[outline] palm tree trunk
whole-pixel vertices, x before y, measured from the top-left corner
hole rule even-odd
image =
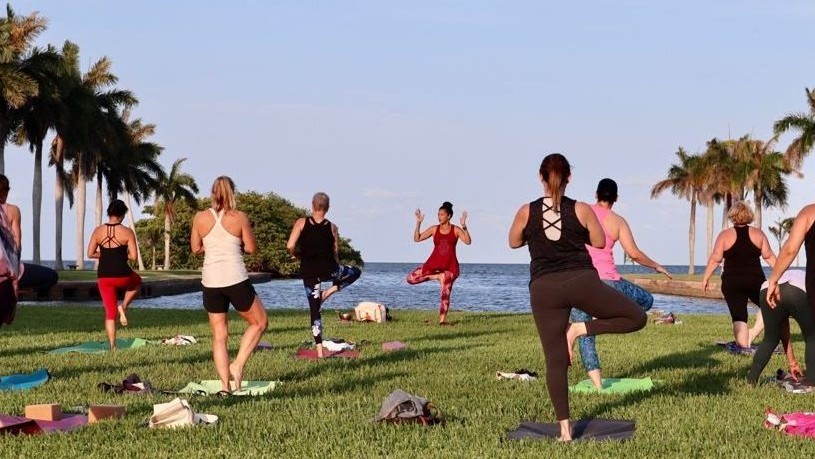
[[[62,270],[64,267],[62,257],[63,216],[64,200],[64,184],[62,180],[63,160],[63,152],[64,144],[61,137],[57,135],[54,140],[55,144],[55,148],[56,176],[54,192],[55,196],[55,270]]]
[[[129,225],[135,236],[136,245],[137,249],[137,257],[138,267],[139,271],[144,271],[145,267],[140,249],[138,234],[136,231],[133,214],[133,211],[131,203],[131,193],[126,191],[127,204],[129,211],[128,213]]]
[[[713,249],[714,218],[714,210],[713,208],[714,204],[712,200],[707,204],[706,215],[706,258],[709,257]]]
[[[96,185],[95,206],[95,226],[101,226],[103,217],[102,215],[103,201],[102,192],[103,194],[102,185],[102,178],[101,173],[97,173]]]
[[[40,244],[41,236],[40,232],[41,228],[42,195],[42,142],[38,142],[35,146],[34,161],[33,183],[32,188],[32,262],[35,264],[41,264]]]
[[[154,270],[156,269],[156,251],[155,244],[152,248],[152,252],[151,269]]]
[[[86,202],[86,180],[82,170],[78,174],[76,186],[76,240],[76,269],[80,270],[84,270],[84,257],[85,245],[84,236],[85,224]]]
[[[169,212],[165,212],[164,231],[164,263],[163,270],[170,270],[170,251],[171,229],[171,222]]]
[[[755,219],[756,225],[755,225],[758,229],[762,229],[762,218],[763,208],[762,204],[763,198],[763,188],[760,186],[755,189]]]
[[[5,140],[9,138],[9,133],[8,112],[5,112],[0,118],[0,139],[4,139],[0,143],[0,174],[5,174]]]
[[[696,194],[694,191],[691,196],[691,206],[689,230],[689,261],[688,274],[693,276],[695,269],[695,262],[694,258],[695,246],[695,234],[696,212]]]

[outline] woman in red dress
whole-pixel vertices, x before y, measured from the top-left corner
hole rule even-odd
[[[463,212],[460,221],[460,227],[450,223],[453,213],[453,205],[449,202],[444,202],[438,211],[438,219],[439,223],[421,232],[421,225],[425,216],[418,208],[415,213],[416,221],[414,236],[414,243],[433,237],[434,248],[430,256],[425,263],[414,270],[407,277],[407,282],[412,285],[431,280],[438,280],[441,286],[440,315],[440,325],[447,325],[446,318],[450,302],[450,297],[453,283],[459,275],[459,265],[456,255],[456,244],[459,239],[465,244],[469,245],[472,241],[466,224],[467,212]]]

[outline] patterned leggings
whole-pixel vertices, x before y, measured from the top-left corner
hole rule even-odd
[[[324,281],[331,281],[334,286],[338,287],[338,291],[341,290],[355,282],[361,275],[361,270],[357,267],[345,265],[340,265],[337,271],[333,273],[327,278],[323,279],[318,277],[304,277],[303,282],[309,305],[310,313],[311,329],[315,344],[322,344],[322,337],[323,327],[321,319],[322,293],[321,283]]]
[[[451,295],[453,284],[457,277],[451,271],[443,271],[442,273],[424,274],[422,273],[423,267],[421,266],[412,271],[407,277],[406,280],[409,284],[413,285],[430,280],[439,274],[442,274],[441,282],[440,303],[440,314],[446,314],[449,308]]]
[[[653,304],[653,296],[646,290],[624,279],[618,280],[603,280],[603,282],[635,301],[644,311],[650,310]],[[599,357],[596,348],[596,341],[594,336],[583,336],[578,339],[582,364],[586,372],[590,371],[600,369]],[[573,308],[570,314],[570,322],[588,322],[593,319],[590,315],[579,309]]]

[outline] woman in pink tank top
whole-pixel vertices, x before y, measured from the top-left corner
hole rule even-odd
[[[614,244],[619,240],[625,252],[632,260],[644,266],[648,266],[670,278],[664,267],[650,258],[638,248],[626,220],[614,212],[612,208],[618,197],[616,181],[605,177],[598,184],[596,195],[597,201],[592,208],[603,228],[606,244],[604,248],[596,248],[586,245],[592,261],[602,281],[635,301],[646,312],[653,306],[653,297],[649,292],[635,284],[622,278],[617,270],[613,254]],[[597,389],[603,389],[599,358],[597,354],[595,339],[593,336],[585,336],[578,339],[582,364],[592,382]],[[570,315],[571,322],[584,322],[592,320],[591,316],[578,309],[572,309]]]

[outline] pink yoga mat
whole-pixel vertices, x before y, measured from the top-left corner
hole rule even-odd
[[[57,431],[66,432],[88,424],[88,420],[87,416],[81,415],[65,415],[60,421],[55,421],[33,420],[25,417],[4,415],[0,414],[0,433],[21,434],[26,434],[33,435]]]
[[[382,347],[383,351],[393,351],[397,350],[406,349],[406,344],[401,342],[402,341],[389,341],[391,342],[386,342],[382,343]]]
[[[359,350],[345,350],[337,352],[329,352],[324,350],[324,358],[359,358]],[[295,357],[298,359],[311,360],[318,360],[317,353],[316,349],[298,349],[297,353]]]

